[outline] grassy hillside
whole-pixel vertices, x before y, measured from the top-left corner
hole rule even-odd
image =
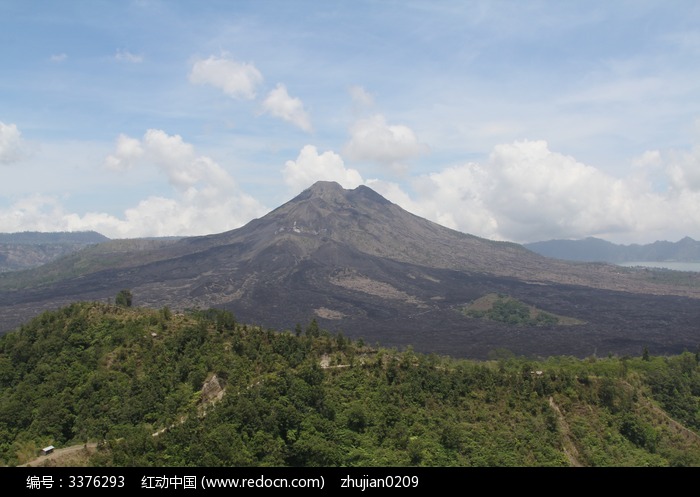
[[[514,357],[506,351],[494,351],[492,362],[475,362],[380,348],[327,333],[314,322],[283,333],[238,323],[230,313],[209,309],[177,314],[166,308],[158,310],[121,307],[97,303],[77,303],[57,311],[45,313],[0,340],[0,460],[8,466],[30,462],[41,447],[52,444],[59,448],[87,444],[79,463],[91,466],[562,466],[700,466],[700,371],[697,354],[687,353],[672,357],[577,359],[561,356],[540,361]]]

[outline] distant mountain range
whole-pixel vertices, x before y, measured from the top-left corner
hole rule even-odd
[[[660,275],[654,272],[595,263],[574,263],[544,257],[514,243],[494,241],[451,230],[405,211],[364,185],[348,191],[336,183],[318,182],[282,206],[238,229],[218,234],[180,239],[114,240],[91,246],[31,270],[0,274],[0,332],[7,332],[38,313],[79,300],[112,300],[121,289],[131,289],[134,304],[155,308],[184,309],[218,307],[232,311],[240,322],[254,323],[281,330],[316,319],[321,327],[375,343],[471,358],[486,358],[491,350],[505,348],[522,355],[640,354],[644,346],[654,354],[694,350],[700,344],[696,323],[700,321],[700,274]]]
[[[552,240],[523,244],[526,248],[544,256],[565,260],[578,261],[619,263],[632,262],[700,262],[700,242],[688,237],[683,238],[677,242],[659,241],[643,245],[636,244],[626,245],[619,245],[597,238],[590,237],[580,240]]]
[[[60,257],[74,252],[84,247],[108,241],[108,238],[94,231],[87,231],[83,232],[34,232],[0,233],[0,272],[13,271],[37,267]]]

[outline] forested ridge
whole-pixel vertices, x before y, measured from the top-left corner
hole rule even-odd
[[[691,466],[700,466],[700,368],[696,351],[668,357],[552,357],[545,359],[516,357],[504,350],[494,350],[491,361],[479,362],[384,348],[320,329],[315,321],[283,332],[239,323],[229,311],[197,309],[182,313],[84,301],[43,314],[0,338],[0,463],[12,466],[31,461],[42,447],[97,443],[97,450],[86,454],[80,464],[95,466]]]

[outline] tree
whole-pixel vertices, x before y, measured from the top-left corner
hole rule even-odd
[[[115,301],[116,305],[123,307],[131,307],[132,305],[133,296],[130,290],[126,289],[118,291]]]
[[[306,335],[310,337],[317,338],[320,336],[320,329],[318,324],[315,318],[313,318],[309,325],[307,327],[306,331]]]

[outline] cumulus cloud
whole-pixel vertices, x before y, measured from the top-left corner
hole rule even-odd
[[[194,148],[191,144],[187,143],[178,135],[169,135],[162,130],[150,129],[144,135],[142,139],[134,139],[122,134],[117,140],[115,153],[105,159],[105,167],[114,171],[125,171],[140,163],[152,164],[156,166],[167,175],[169,183],[179,191],[184,192],[202,183],[208,185],[214,185],[222,189],[235,187],[233,180],[223,168],[209,157],[196,155]]]
[[[193,65],[189,78],[193,84],[206,84],[216,87],[233,98],[253,100],[256,96],[256,88],[263,80],[262,73],[252,64],[239,62],[223,54],[221,57],[211,56],[204,60],[197,60]]]
[[[404,125],[389,125],[383,115],[378,114],[366,119],[359,120],[352,126],[350,131],[351,137],[344,150],[348,157],[353,160],[375,162],[388,166],[395,171],[400,172],[405,170],[407,161],[427,152],[428,148],[425,144],[420,143],[415,133],[408,127]]]
[[[35,194],[20,199],[8,208],[0,209],[0,231],[7,232],[15,232],[28,230],[37,231],[70,231],[95,230],[105,234],[110,233],[106,236],[116,236],[120,235],[119,225],[124,223],[118,219],[107,214],[95,213],[89,213],[82,216],[66,212],[59,198],[49,195]]]
[[[8,208],[0,210],[0,231],[7,232],[13,232],[29,230],[46,231],[55,231],[56,229],[51,226],[51,221],[61,214],[60,209],[60,205],[54,198],[38,194],[35,194],[28,197],[20,199]]]
[[[295,191],[301,191],[318,180],[336,181],[346,188],[354,188],[362,183],[371,187],[391,201],[416,214],[457,230],[492,239],[525,242],[557,238],[578,238],[596,236],[628,243],[670,238],[673,233],[679,238],[700,228],[700,192],[687,187],[680,191],[655,192],[649,183],[636,177],[616,178],[569,156],[550,150],[547,142],[525,140],[495,146],[486,161],[465,163],[411,179],[411,193],[406,192],[399,184],[376,179],[363,179],[359,172],[346,166],[341,156],[331,151],[320,154],[314,146],[306,145],[295,160],[288,160],[283,170],[284,181]],[[639,160],[640,166],[647,162],[658,168],[660,159],[657,152],[649,152]],[[692,164],[691,154],[673,164]]]
[[[316,147],[307,144],[300,152],[296,160],[287,161],[283,170],[283,177],[286,184],[294,191],[301,191],[310,186],[317,181],[323,180],[328,181],[336,181],[345,188],[354,188],[364,183],[360,174],[356,169],[346,168],[341,156],[331,151],[327,151],[319,155]]]
[[[676,191],[654,192],[648,182],[630,178],[616,178],[566,155],[551,151],[545,141],[519,141],[496,146],[486,161],[450,167],[435,173],[414,178],[412,185],[414,194],[410,196],[396,185],[367,182],[390,200],[417,214],[449,227],[488,238],[524,242],[558,238],[580,238],[593,235],[615,240],[647,242],[651,239],[668,239],[671,233],[680,237],[697,231],[700,226],[700,191],[695,189],[695,177],[686,176],[695,155],[687,154],[674,163],[684,181],[678,180]],[[659,160],[655,152],[644,155],[643,160],[656,164]]]
[[[109,169],[116,171],[123,171],[132,167],[136,160],[140,158],[144,152],[140,140],[129,137],[121,133],[117,140],[115,154],[108,156],[105,161],[105,166]]]
[[[43,231],[70,230],[95,230],[114,238],[149,236],[184,235],[198,235],[225,231],[240,226],[251,219],[263,215],[267,210],[255,199],[241,190],[227,171],[209,157],[196,154],[194,147],[177,135],[169,135],[161,130],[152,129],[147,131],[141,139],[135,139],[121,134],[117,140],[115,152],[105,160],[105,166],[116,172],[127,175],[130,168],[154,166],[165,175],[174,189],[173,197],[151,196],[125,210],[122,217],[100,212],[90,212],[83,214],[66,212],[59,199],[50,196],[34,195],[18,200],[10,208],[0,209],[0,231],[38,230]]]
[[[695,237],[700,230],[700,180],[698,176],[700,151],[697,147],[682,151],[648,151],[636,159],[632,177],[618,178],[549,148],[547,142],[525,140],[495,146],[486,160],[453,166],[407,180],[411,187],[375,179],[364,179],[358,171],[347,166],[340,155],[332,151],[319,152],[313,145],[303,146],[296,159],[287,161],[282,171],[284,181],[296,194],[319,180],[336,181],[348,189],[364,183],[411,212],[457,230],[489,238],[524,242],[558,238],[577,238],[597,236],[622,243],[646,243],[658,239],[676,240],[687,235]],[[267,212],[259,202],[242,191],[229,173],[212,159],[200,154],[180,136],[151,128],[140,139],[121,135],[116,139],[114,151],[104,162],[113,173],[128,175],[135,168],[154,167],[166,177],[174,192],[169,196],[150,196],[131,206],[120,217],[100,212],[68,213],[58,198],[39,195],[29,196],[0,211],[0,231],[43,230],[97,230],[111,237],[206,234],[231,229]],[[662,189],[644,179],[647,172],[663,176]]]
[[[15,124],[5,124],[0,121],[0,164],[9,164],[17,161],[23,156],[21,133]]]
[[[635,194],[623,181],[577,161],[571,157],[550,151],[545,141],[523,141],[495,147],[488,161],[487,181],[491,183],[486,190],[486,201],[489,209],[498,220],[499,230],[506,238],[519,240],[526,239],[536,233],[545,238],[559,236],[569,237],[584,233],[616,232],[631,228],[633,224],[634,200]]]
[[[695,146],[689,151],[672,151],[665,154],[661,159],[664,163],[673,190],[677,193],[685,191],[700,192],[700,146]]]
[[[304,108],[302,101],[298,98],[294,98],[289,95],[285,86],[280,83],[277,87],[268,94],[262,105],[265,112],[289,122],[307,132],[311,132],[312,128],[310,119]]]
[[[207,188],[214,188],[225,193],[226,189],[235,189],[235,184],[232,177],[218,164],[207,156],[196,156],[193,146],[187,143],[178,135],[171,136],[160,130],[151,129],[144,135],[143,144],[147,152],[147,157],[163,171],[167,174],[170,184],[180,191],[184,192],[194,188],[199,184],[203,184]]]
[[[255,199],[238,191],[226,196],[212,188],[210,191],[192,192],[178,198],[171,198],[152,196],[140,201],[136,206],[126,209],[123,216],[119,217],[100,212],[90,212],[81,214],[67,212],[57,197],[37,195],[21,199],[7,209],[0,209],[0,231],[12,232],[29,230],[44,231],[73,231],[94,230],[113,238],[125,238],[149,236],[196,235],[220,232],[232,229],[255,217],[262,215],[265,211]]]

